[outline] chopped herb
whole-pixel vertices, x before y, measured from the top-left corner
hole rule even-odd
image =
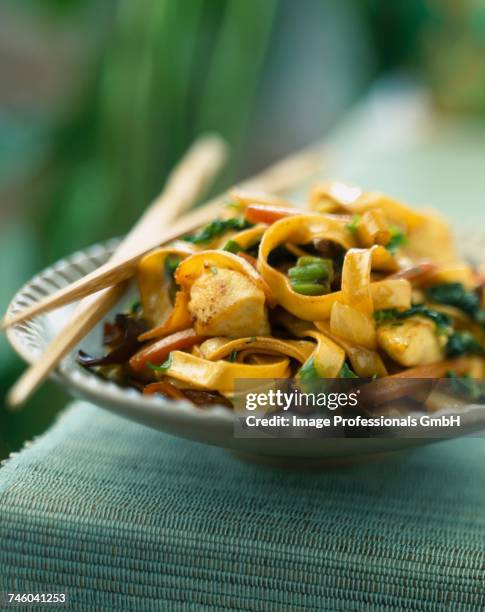
[[[358,378],[358,377],[352,369],[348,366],[346,362],[345,361],[339,373],[339,378]]]
[[[359,223],[361,218],[360,215],[354,215],[351,220],[347,225],[346,223],[346,227],[354,236],[357,232],[357,228],[358,224]]]
[[[173,277],[177,268],[180,263],[181,260],[179,256],[173,255],[168,255],[165,259],[164,266],[165,272],[167,276],[172,277]]]
[[[485,399],[485,385],[483,381],[471,378],[469,375],[460,376],[452,371],[447,372],[447,377],[451,379],[451,388],[459,395],[475,401]]]
[[[229,357],[229,361],[232,362],[236,362],[238,353],[236,350],[232,350]]]
[[[469,331],[458,331],[452,333],[448,340],[446,347],[447,356],[454,357],[469,354],[484,354],[484,349],[475,337]]]
[[[452,327],[452,319],[447,315],[428,308],[422,304],[417,304],[404,311],[399,311],[396,309],[386,309],[374,312],[374,318],[378,324],[401,320],[413,316],[418,315],[426,317],[432,320],[436,325],[437,332],[440,334],[447,334],[448,338],[446,346],[446,352],[448,356],[453,357],[468,354],[483,354],[485,351],[476,338],[470,332],[464,331],[453,331]]]
[[[432,301],[456,307],[466,314],[473,320],[485,326],[485,310],[480,307],[480,301],[478,295],[472,291],[467,291],[462,283],[455,282],[453,283],[444,283],[430,287],[427,291],[427,297]]]
[[[452,322],[451,318],[447,315],[431,309],[422,304],[415,304],[408,309],[403,311],[400,311],[394,308],[381,310],[374,312],[374,318],[378,324],[382,324],[396,320],[400,320],[419,315],[431,319],[436,325],[438,333],[445,333],[451,326]]]
[[[451,326],[452,322],[451,318],[447,315],[428,308],[420,303],[404,311],[399,311],[395,309],[387,309],[374,312],[374,317],[378,324],[400,320],[417,315],[427,317],[435,323],[438,334],[448,334],[448,340],[446,346],[446,351],[448,356],[453,357],[468,354],[484,354],[484,349],[477,340],[470,332],[464,331],[453,331]]]
[[[400,313],[396,308],[390,308],[386,309],[375,311],[373,315],[375,320],[377,324],[381,324],[389,322],[397,319]]]
[[[223,234],[227,231],[232,229],[237,230],[242,230],[252,226],[247,220],[242,217],[234,217],[226,220],[221,219],[217,219],[208,224],[195,233],[184,237],[184,240],[196,244],[201,244],[210,242],[215,238]]]
[[[137,315],[141,308],[141,303],[139,299],[134,299],[132,303],[130,305],[128,309],[129,313],[133,315]]]
[[[400,247],[404,246],[407,242],[407,240],[404,232],[395,226],[389,226],[390,235],[390,239],[386,246],[387,250],[394,254],[396,250]]]
[[[160,365],[157,365],[150,362],[147,363],[147,366],[153,371],[157,374],[162,375],[166,373],[171,366],[172,364],[173,357],[171,352],[168,357],[164,363]]]
[[[211,266],[210,270],[213,275],[217,275],[218,271],[217,267],[215,266]]]
[[[299,370],[297,375],[299,379],[303,382],[312,382],[320,378],[314,364],[314,359],[312,356]]]
[[[409,317],[415,315],[419,315],[431,319],[436,325],[438,333],[444,333],[452,326],[452,319],[447,315],[426,307],[422,303],[414,305],[403,313],[403,318]]]
[[[231,253],[236,254],[244,250],[239,244],[237,241],[231,239],[231,240],[227,241],[225,245],[223,246],[223,250]]]

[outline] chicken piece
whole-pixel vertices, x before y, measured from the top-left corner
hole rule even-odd
[[[411,317],[397,324],[390,323],[379,326],[377,330],[377,337],[378,345],[394,360],[402,366],[409,367],[434,363],[443,359],[444,355],[443,345],[446,341],[444,337],[440,338],[436,332],[436,327],[433,321],[420,317]]]
[[[190,294],[189,310],[194,320],[194,328],[197,334],[208,336],[220,336],[237,337],[269,335],[270,331],[267,312],[265,305],[265,296],[262,290],[258,287],[242,273],[224,268],[215,268],[201,276],[193,283]]]

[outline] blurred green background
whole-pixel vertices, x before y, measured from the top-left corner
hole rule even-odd
[[[160,188],[167,173],[196,135],[208,129],[220,132],[230,143],[233,157],[216,190],[303,145],[327,135],[382,74],[399,71],[429,83],[436,106],[451,112],[483,113],[485,106],[485,2],[479,0],[136,0],[3,0],[0,6],[0,307],[3,312],[14,292],[36,271],[80,247],[125,232]],[[0,458],[46,428],[67,399],[52,383],[44,386],[20,414],[10,414],[2,407],[4,394],[23,368],[19,360],[0,337]]]

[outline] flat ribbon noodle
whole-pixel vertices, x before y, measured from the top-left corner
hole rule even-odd
[[[181,242],[177,242],[169,246],[156,249],[150,252],[142,258],[138,265],[137,276],[140,298],[143,309],[145,319],[153,326],[159,326],[167,320],[172,309],[172,305],[168,293],[169,282],[166,276],[164,267],[165,261],[168,256],[173,255],[183,258],[190,256],[195,250],[193,246],[187,243]]]
[[[345,360],[345,354],[344,350],[326,336],[316,331],[308,330],[304,335],[308,337],[313,337],[317,342],[317,346],[309,359],[313,359],[313,365],[318,374],[322,378],[334,378],[338,377]]]
[[[187,293],[183,291],[177,291],[173,307],[165,322],[158,326],[147,331],[139,336],[139,340],[143,342],[144,341],[163,337],[188,328],[192,323],[192,318],[189,309],[188,309],[189,297]]]
[[[330,330],[329,322],[324,321],[316,322],[316,327],[337,344],[343,348],[351,364],[352,368],[359,377],[365,378],[369,378],[375,375],[380,377],[388,375],[387,370],[380,356],[377,352],[355,344],[348,340],[333,334]]]
[[[330,318],[330,329],[334,335],[345,338],[373,350],[376,346],[375,324],[372,317],[374,308],[370,286],[370,277],[373,253],[377,247],[372,247],[368,249],[349,249],[345,256],[342,272],[342,300],[336,301],[332,307]]]
[[[222,360],[215,362],[182,351],[174,350],[171,354],[171,364],[164,374],[174,379],[187,383],[196,388],[218,391],[222,393],[233,393],[235,380],[240,379],[288,378],[290,374],[289,358],[276,359],[273,363],[267,363],[260,365],[252,365],[226,361]]]
[[[336,301],[344,301],[341,291],[319,296],[310,296],[299,294],[293,290],[287,276],[274,268],[268,262],[269,254],[279,245],[288,242],[303,244],[310,242],[313,238],[322,237],[338,243],[347,251],[356,245],[345,220],[329,215],[304,214],[285,218],[276,222],[267,229],[261,241],[258,258],[258,269],[271,291],[275,301],[295,316],[307,321],[314,321],[328,319],[333,305]],[[408,281],[401,279],[389,281],[380,281],[370,284],[370,290],[375,310],[390,307],[408,307],[411,299],[411,287]],[[372,262],[375,258],[381,262],[387,256],[382,254],[382,246],[372,248]],[[394,300],[392,294],[394,290],[398,290]]]
[[[230,237],[231,239],[238,243],[243,250],[247,249],[259,242],[267,228],[267,225],[263,224],[259,224],[254,226],[236,233]]]
[[[219,337],[211,338],[202,343],[199,348],[202,357],[209,360],[214,361],[225,358],[234,351],[238,352],[244,350],[245,354],[254,353],[262,353],[288,356],[302,363],[304,363],[314,351],[315,347],[314,343],[300,340],[284,340],[272,337],[262,336],[258,336],[253,338],[248,337],[236,339],[231,339]]]
[[[312,325],[295,317],[288,313],[280,310],[276,315],[279,322],[291,333],[295,336],[303,338],[310,337],[317,341],[317,345],[314,350],[305,363],[312,359],[316,370],[320,377],[325,378],[332,378],[338,376],[345,360],[345,352],[337,343],[323,334]]]
[[[407,255],[415,262],[428,258],[441,263],[452,263],[460,261],[449,225],[442,217],[433,210],[417,211],[398,200],[382,193],[374,192],[365,192],[358,188],[336,181],[321,184],[314,187],[310,195],[310,209],[319,211],[345,212],[354,215],[361,215],[369,210],[380,209],[391,224],[396,224],[405,230],[407,242],[401,249]]]

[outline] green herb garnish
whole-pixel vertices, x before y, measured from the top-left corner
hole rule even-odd
[[[381,324],[405,319],[412,316],[418,315],[426,317],[430,319],[435,323],[438,334],[446,334],[448,338],[446,345],[446,352],[448,356],[453,357],[469,354],[483,354],[485,351],[477,339],[469,331],[454,331],[452,328],[452,319],[447,315],[431,309],[421,304],[417,304],[404,311],[399,311],[396,309],[386,309],[374,312],[374,317],[378,325]]]
[[[475,354],[480,355],[485,353],[484,349],[475,337],[469,331],[457,331],[452,333],[448,340],[446,347],[447,356],[454,357],[469,354]]]
[[[217,275],[218,271],[217,267],[215,266],[211,266],[210,270],[213,275]]]
[[[456,392],[458,395],[463,396],[474,401],[485,399],[485,385],[483,381],[471,378],[469,375],[465,375],[461,376],[452,371],[447,372],[447,377],[451,379],[451,384],[452,390]]]
[[[402,320],[410,317],[419,315],[431,319],[436,325],[438,333],[444,333],[452,326],[452,319],[447,315],[431,309],[422,304],[415,304],[408,309],[403,311],[400,311],[394,308],[381,310],[374,312],[374,318],[378,324],[381,324],[398,320]]]
[[[313,357],[311,357],[299,370],[297,374],[298,378],[303,382],[313,382],[320,378],[315,366]]]
[[[237,241],[231,239],[231,240],[227,241],[225,245],[223,246],[223,250],[231,253],[236,254],[244,250],[239,244]]]
[[[183,239],[194,244],[201,244],[210,242],[215,238],[230,230],[242,230],[252,226],[244,217],[235,217],[225,220],[217,219],[208,224],[195,233],[184,237]]]
[[[134,315],[138,314],[141,308],[141,303],[139,299],[134,299],[130,306],[129,306],[128,310],[130,314]]]
[[[147,363],[147,366],[153,371],[157,374],[162,375],[166,373],[171,366],[172,364],[173,357],[171,352],[168,357],[164,363],[160,365],[157,365],[150,362]]]
[[[437,328],[438,333],[445,333],[452,326],[452,320],[448,315],[429,308],[420,303],[412,306],[403,313],[402,318],[410,317],[415,315],[419,315],[427,318],[433,321]]]
[[[478,295],[472,291],[467,291],[462,283],[455,282],[453,283],[445,283],[432,286],[427,291],[427,296],[431,301],[456,307],[466,314],[473,320],[485,326],[485,310],[480,307],[480,301]]]
[[[360,215],[354,215],[351,220],[347,225],[346,223],[346,228],[355,236],[357,232],[358,227],[357,226],[361,219]]]
[[[390,238],[389,242],[384,247],[393,254],[394,254],[397,249],[403,246],[407,243],[407,239],[404,232],[394,225],[389,227],[390,234]]]
[[[180,264],[181,258],[176,255],[168,255],[165,259],[164,264],[164,268],[166,275],[173,278],[173,277],[178,266]]]
[[[234,362],[236,362],[238,353],[236,350],[232,350],[229,357],[229,361],[233,363]]]
[[[378,325],[393,321],[397,319],[400,313],[396,308],[387,308],[389,309],[384,309],[376,311],[373,314],[374,319]]]
[[[359,378],[352,369],[348,366],[346,362],[345,361],[339,373],[339,378]]]

